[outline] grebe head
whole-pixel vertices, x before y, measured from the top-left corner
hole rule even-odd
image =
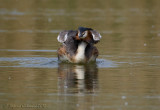
[[[78,29],[78,36],[81,40],[82,37],[82,39],[87,37],[88,35],[88,31],[93,29],[90,28],[80,27]]]

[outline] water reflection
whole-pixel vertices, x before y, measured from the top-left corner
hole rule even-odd
[[[76,64],[76,65],[65,63],[60,63],[58,69],[58,75],[59,79],[58,83],[59,89],[59,93],[64,94],[70,94],[75,93],[80,94],[91,93],[95,93],[98,87],[98,71],[97,66],[96,64],[84,65]]]

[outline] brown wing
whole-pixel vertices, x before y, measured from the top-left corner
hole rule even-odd
[[[87,58],[88,61],[91,57],[94,57],[96,59],[97,58],[99,54],[98,50],[95,46],[91,45],[89,46],[87,46],[85,54]]]
[[[58,52],[58,57],[59,57],[66,54],[66,48],[63,46],[62,46],[58,49],[57,54]]]

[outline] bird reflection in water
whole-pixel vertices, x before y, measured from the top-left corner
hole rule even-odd
[[[61,63],[60,63],[58,69],[58,73],[59,79],[58,83],[59,89],[59,93],[66,94],[76,93],[80,94],[95,93],[98,87],[98,72],[97,65],[95,64],[82,65],[78,64]]]

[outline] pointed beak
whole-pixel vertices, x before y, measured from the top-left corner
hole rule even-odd
[[[78,32],[78,36],[79,38],[83,37],[83,34],[80,32]]]
[[[79,38],[83,37],[83,35],[81,34],[79,34]]]

